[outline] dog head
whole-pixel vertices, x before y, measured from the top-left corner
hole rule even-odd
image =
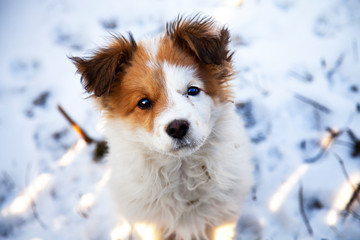
[[[199,149],[206,141],[214,126],[216,119],[216,108],[225,102],[229,101],[230,95],[228,83],[233,73],[231,59],[232,54],[228,51],[229,33],[225,27],[218,27],[211,18],[202,18],[198,17],[186,18],[179,17],[173,22],[167,24],[165,34],[159,37],[136,42],[130,33],[128,38],[121,36],[115,37],[114,41],[108,46],[97,51],[91,56],[86,58],[71,57],[82,77],[81,80],[86,91],[90,93],[100,105],[106,117],[114,124],[126,125],[133,137],[128,140],[141,144],[151,150],[171,155],[180,156],[188,155]],[[121,138],[122,132],[116,133]]]

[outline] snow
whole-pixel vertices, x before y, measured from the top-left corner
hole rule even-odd
[[[93,146],[86,146],[72,130],[56,108],[58,103],[94,138],[101,139],[99,116],[82,88],[75,68],[67,56],[85,55],[92,49],[105,43],[111,34],[132,32],[137,40],[163,32],[166,21],[172,20],[180,13],[188,14],[200,12],[210,15],[228,26],[232,34],[235,65],[238,75],[234,81],[238,111],[245,119],[249,136],[252,141],[255,183],[253,191],[244,207],[244,212],[237,226],[237,239],[360,239],[359,204],[355,203],[350,214],[345,217],[340,214],[352,193],[350,181],[355,188],[360,181],[359,156],[351,157],[351,140],[346,131],[350,129],[360,139],[360,0],[301,1],[297,0],[231,0],[189,1],[141,0],[129,2],[109,0],[101,1],[1,0],[0,5],[0,147],[0,239],[109,239],[115,223],[113,209],[106,187],[106,163],[92,161]],[[314,158],[322,151],[321,142],[328,133],[327,128],[344,132],[330,144],[320,157]],[[300,213],[300,191],[302,187],[305,212],[314,233],[310,234]],[[335,220],[328,217],[331,212],[335,214]],[[309,100],[315,101],[318,105],[314,107]]]

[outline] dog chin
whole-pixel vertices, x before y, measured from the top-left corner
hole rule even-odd
[[[190,155],[199,150],[202,146],[205,140],[201,141],[188,140],[184,139],[186,140],[177,141],[173,144],[169,152],[167,153],[170,155],[180,157],[185,157]]]

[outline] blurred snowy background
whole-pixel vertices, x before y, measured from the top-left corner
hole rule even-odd
[[[91,50],[106,43],[111,33],[124,33],[131,31],[136,39],[162,33],[166,22],[174,19],[179,13],[188,14],[202,12],[229,26],[232,36],[231,48],[235,51],[235,64],[238,74],[235,82],[237,111],[244,117],[253,148],[256,182],[237,227],[237,239],[272,239],[276,240],[307,239],[360,239],[360,216],[359,197],[355,194],[360,182],[360,0],[184,0],[180,1],[146,0],[123,1],[109,0],[0,0],[0,234],[0,239],[38,240],[55,239],[114,239],[127,229],[114,229],[113,209],[104,186],[106,179],[106,162],[93,162],[93,145],[88,146],[77,136],[57,109],[59,103],[93,138],[100,139],[99,117],[81,87],[75,68],[66,56],[83,56]]]

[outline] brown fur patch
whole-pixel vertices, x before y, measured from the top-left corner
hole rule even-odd
[[[201,65],[198,69],[198,73],[200,80],[201,78],[205,85],[205,92],[212,97],[215,101],[224,102],[232,101],[233,93],[230,87],[229,81],[232,79],[233,75],[232,65],[229,62],[228,66],[217,66]]]
[[[217,101],[223,102],[232,100],[232,92],[229,87],[229,82],[233,77],[234,73],[232,63],[232,54],[228,49],[230,38],[229,31],[225,28],[216,28],[214,21],[210,18],[200,18],[196,16],[192,18],[183,18],[179,17],[176,21],[167,25],[166,37],[163,46],[165,55],[168,55],[169,49],[173,50],[169,52],[177,52],[176,56],[166,60],[176,65],[191,66],[196,67],[199,78],[202,79],[205,85],[205,92]],[[192,61],[182,56],[185,54],[192,57]]]
[[[105,94],[109,94],[111,88],[119,82],[127,66],[129,66],[131,58],[137,47],[136,43],[132,35],[129,33],[129,40],[122,35],[114,37],[114,40],[111,45],[105,48],[102,48],[97,51],[91,56],[86,58],[70,57],[70,58],[76,66],[81,76],[81,81],[85,89],[88,93],[93,94],[97,97],[101,97]]]
[[[208,17],[202,18],[198,16],[190,18],[185,18],[179,17],[173,22],[166,25],[166,35],[172,39],[177,46],[195,56],[203,63],[221,65],[225,61],[231,61],[231,55],[228,50],[228,44],[230,40],[229,32],[227,28],[217,28],[214,21]]]
[[[198,68],[198,64],[196,60],[190,55],[186,52],[184,51],[176,45],[174,43],[169,37],[165,37],[160,40],[159,48],[156,57],[156,61],[160,63],[167,62],[173,65],[178,66],[186,66],[184,67],[190,66],[194,68]]]
[[[140,42],[137,50],[132,59],[131,66],[127,70],[122,79],[120,84],[116,86],[111,90],[111,94],[103,100],[107,110],[108,117],[119,117],[126,118],[127,121],[131,122],[134,127],[143,126],[148,131],[152,131],[155,117],[166,107],[166,93],[164,83],[164,77],[160,67],[148,66],[150,56]],[[151,102],[151,107],[148,109],[140,109],[136,104],[143,98],[148,98]]]

